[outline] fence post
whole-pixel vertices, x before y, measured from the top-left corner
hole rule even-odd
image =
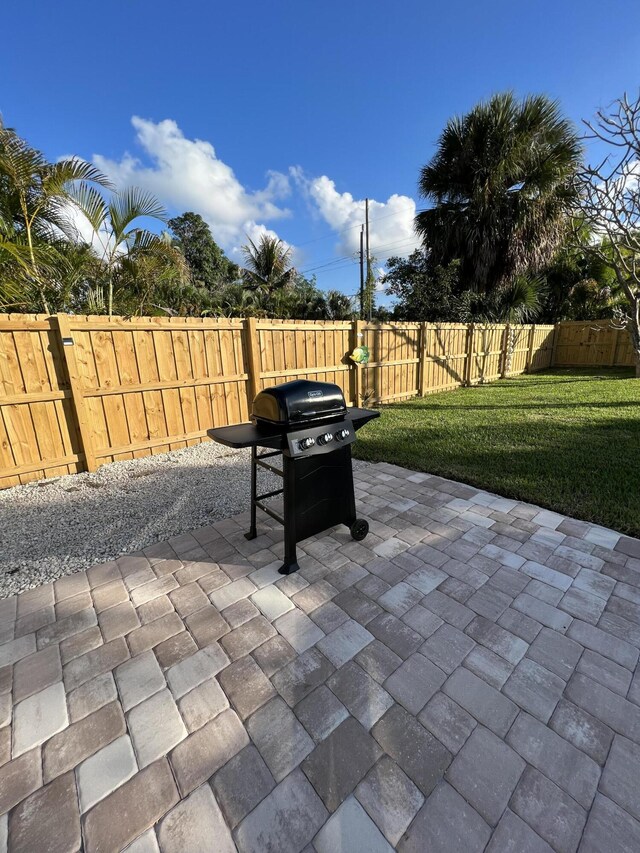
[[[510,323],[506,322],[503,333],[502,354],[502,368],[500,372],[500,378],[505,378],[507,375],[511,365],[510,364]]]
[[[354,362],[351,362],[354,380],[354,405],[359,408],[362,404],[362,372],[363,368]],[[353,344],[352,351],[362,343],[364,339],[364,321],[358,320],[353,323],[352,336],[353,334]]]
[[[533,350],[535,338],[535,324],[532,323],[529,336],[528,348],[525,367],[525,372],[527,373],[531,372],[531,367],[533,356]]]
[[[427,387],[427,366],[426,353],[427,331],[427,323],[423,321],[420,327],[419,345],[420,349],[419,354],[419,383],[418,387],[420,396],[424,397],[426,395]]]
[[[58,328],[60,339],[60,348],[69,378],[72,402],[84,455],[86,468],[90,472],[96,471],[98,467],[91,438],[90,424],[85,406],[75,354],[75,348],[70,327],[69,317],[65,314],[57,314]]]
[[[551,356],[550,367],[554,367],[556,363],[556,355],[561,326],[561,322],[557,322],[559,323],[554,324],[554,329],[552,345],[552,351]]]
[[[612,329],[613,333],[612,338],[613,338],[612,343],[610,361],[610,366],[615,366],[618,348],[620,329]]]
[[[469,323],[467,330],[467,352],[465,368],[465,379],[464,384],[469,387],[472,383],[471,379],[472,373],[472,365],[474,350],[474,345],[475,323]]]
[[[248,407],[249,411],[251,411],[254,399],[260,389],[261,367],[259,336],[256,318],[245,318],[244,328],[246,349],[248,362],[247,367],[248,381],[247,385]]]

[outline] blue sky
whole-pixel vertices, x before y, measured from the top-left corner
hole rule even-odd
[[[359,269],[353,259],[366,195],[372,200],[372,251],[382,262],[390,254],[407,254],[415,243],[411,225],[418,199],[416,189],[419,167],[429,160],[446,119],[498,91],[543,92],[559,99],[566,114],[577,123],[640,83],[640,4],[635,0],[528,0],[401,0],[395,3],[354,0],[243,2],[116,0],[107,6],[70,0],[61,3],[27,0],[3,9],[4,32],[22,34],[4,41],[0,59],[0,110],[5,122],[52,158],[73,153],[98,162],[118,184],[138,184],[156,192],[172,215],[193,208],[207,219],[216,238],[232,256],[249,235],[271,230],[294,247],[298,268],[317,275],[319,286],[356,293]]]

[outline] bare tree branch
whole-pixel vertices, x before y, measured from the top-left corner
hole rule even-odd
[[[614,324],[628,330],[636,357],[636,375],[640,377],[640,95],[632,102],[626,93],[606,111],[600,110],[593,121],[584,121],[588,131],[587,138],[597,139],[611,147],[612,151],[599,164],[588,166],[577,175],[580,204],[573,238],[583,250],[614,270],[619,285],[627,300],[628,310],[617,309]],[[588,228],[589,236],[585,241],[584,226]]]

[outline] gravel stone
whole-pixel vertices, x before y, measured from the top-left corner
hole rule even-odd
[[[4,554],[0,572],[0,599],[107,561],[114,560],[121,554],[139,551],[171,537],[201,528],[247,510],[250,491],[250,451],[230,450],[212,441],[176,451],[105,465],[96,471],[29,483],[0,491],[0,553]],[[265,486],[276,488],[276,478],[265,473]]]

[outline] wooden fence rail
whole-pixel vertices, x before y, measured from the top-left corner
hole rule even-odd
[[[350,404],[376,405],[546,368],[554,364],[608,365],[633,363],[633,353],[625,338],[607,324],[564,323],[545,326],[404,323],[383,324],[354,321],[289,321],[256,319],[174,318],[131,318],[95,316],[0,315],[0,488],[83,470],[93,471],[103,463],[160,453],[202,442],[209,427],[247,420],[254,395],[264,387],[298,377],[338,383]],[[366,366],[356,367],[347,355],[359,344],[368,345],[372,357]]]

